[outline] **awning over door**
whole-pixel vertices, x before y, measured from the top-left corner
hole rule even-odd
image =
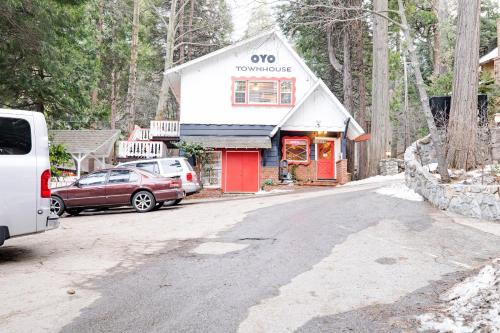
[[[238,149],[249,149],[253,148],[262,149],[268,149],[272,147],[271,140],[268,136],[183,136],[182,140],[188,143],[192,143],[199,144],[206,148],[215,148]]]

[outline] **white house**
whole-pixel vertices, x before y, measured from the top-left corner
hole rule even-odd
[[[342,137],[359,142],[367,138],[363,130],[328,88],[309,68],[282,36],[277,31],[271,31],[214,52],[171,69],[165,73],[180,107],[179,127],[175,122],[155,122],[150,130],[159,133],[158,127],[175,129],[170,135],[164,135],[139,132],[133,135],[128,145],[139,144],[136,137],[144,137],[157,144],[168,139],[179,139],[188,142],[196,142],[213,149],[211,165],[203,169],[205,185],[221,188],[225,192],[256,192],[266,179],[278,181],[280,161],[286,160],[295,177],[304,180],[319,181],[323,180],[343,182],[347,181],[345,153],[342,154]]]

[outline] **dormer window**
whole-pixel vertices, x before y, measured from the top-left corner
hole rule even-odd
[[[295,97],[295,78],[251,78],[233,78],[233,105],[238,106],[293,106]]]

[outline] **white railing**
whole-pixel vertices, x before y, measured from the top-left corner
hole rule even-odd
[[[151,133],[149,129],[146,129],[138,128],[134,130],[133,134],[130,139],[133,141],[139,140],[137,141],[147,141],[151,139],[152,139]]]
[[[131,157],[140,158],[158,158],[165,157],[167,151],[166,146],[163,142],[159,141],[120,141],[118,151],[118,157],[123,158]]]
[[[150,128],[150,135],[153,137],[179,137],[180,133],[180,129],[179,122],[177,121],[151,121]]]

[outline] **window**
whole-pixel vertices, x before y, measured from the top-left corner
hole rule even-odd
[[[288,161],[289,164],[308,164],[310,161],[309,157],[310,155],[310,141],[308,137],[284,137],[283,140],[283,148],[282,146],[283,159]]]
[[[140,169],[147,171],[154,174],[158,174],[160,173],[158,163],[156,162],[139,162],[141,163],[136,163],[136,165],[135,166]]]
[[[104,185],[106,181],[107,171],[102,171],[104,172],[99,172],[93,173],[84,178],[80,179],[78,183],[81,186],[91,186]]]
[[[210,152],[206,152],[207,156],[206,155],[207,159],[204,163],[201,170],[201,180],[204,187],[210,187],[219,188],[221,185],[222,163],[222,153],[219,151],[212,151]]]
[[[286,105],[287,104],[291,104],[292,102],[292,84],[293,84],[291,80],[284,80],[280,81],[280,104]]]
[[[249,87],[249,104],[277,104],[277,91],[278,81],[248,81]]]
[[[108,182],[108,184],[113,184],[130,183],[135,182],[139,179],[136,173],[129,170],[112,170],[110,174]]]
[[[30,124],[25,119],[13,118],[0,118],[0,155],[24,155],[29,153],[32,147],[31,136],[31,131]]]
[[[182,173],[183,171],[182,165],[181,165],[180,161],[176,160],[162,160],[160,161],[164,173]]]
[[[235,90],[234,103],[239,104],[245,104],[246,102],[246,81],[235,81],[234,86],[235,84]]]
[[[290,106],[294,104],[295,78],[233,78],[233,105],[258,106],[263,105],[268,106],[272,105],[281,106]]]

